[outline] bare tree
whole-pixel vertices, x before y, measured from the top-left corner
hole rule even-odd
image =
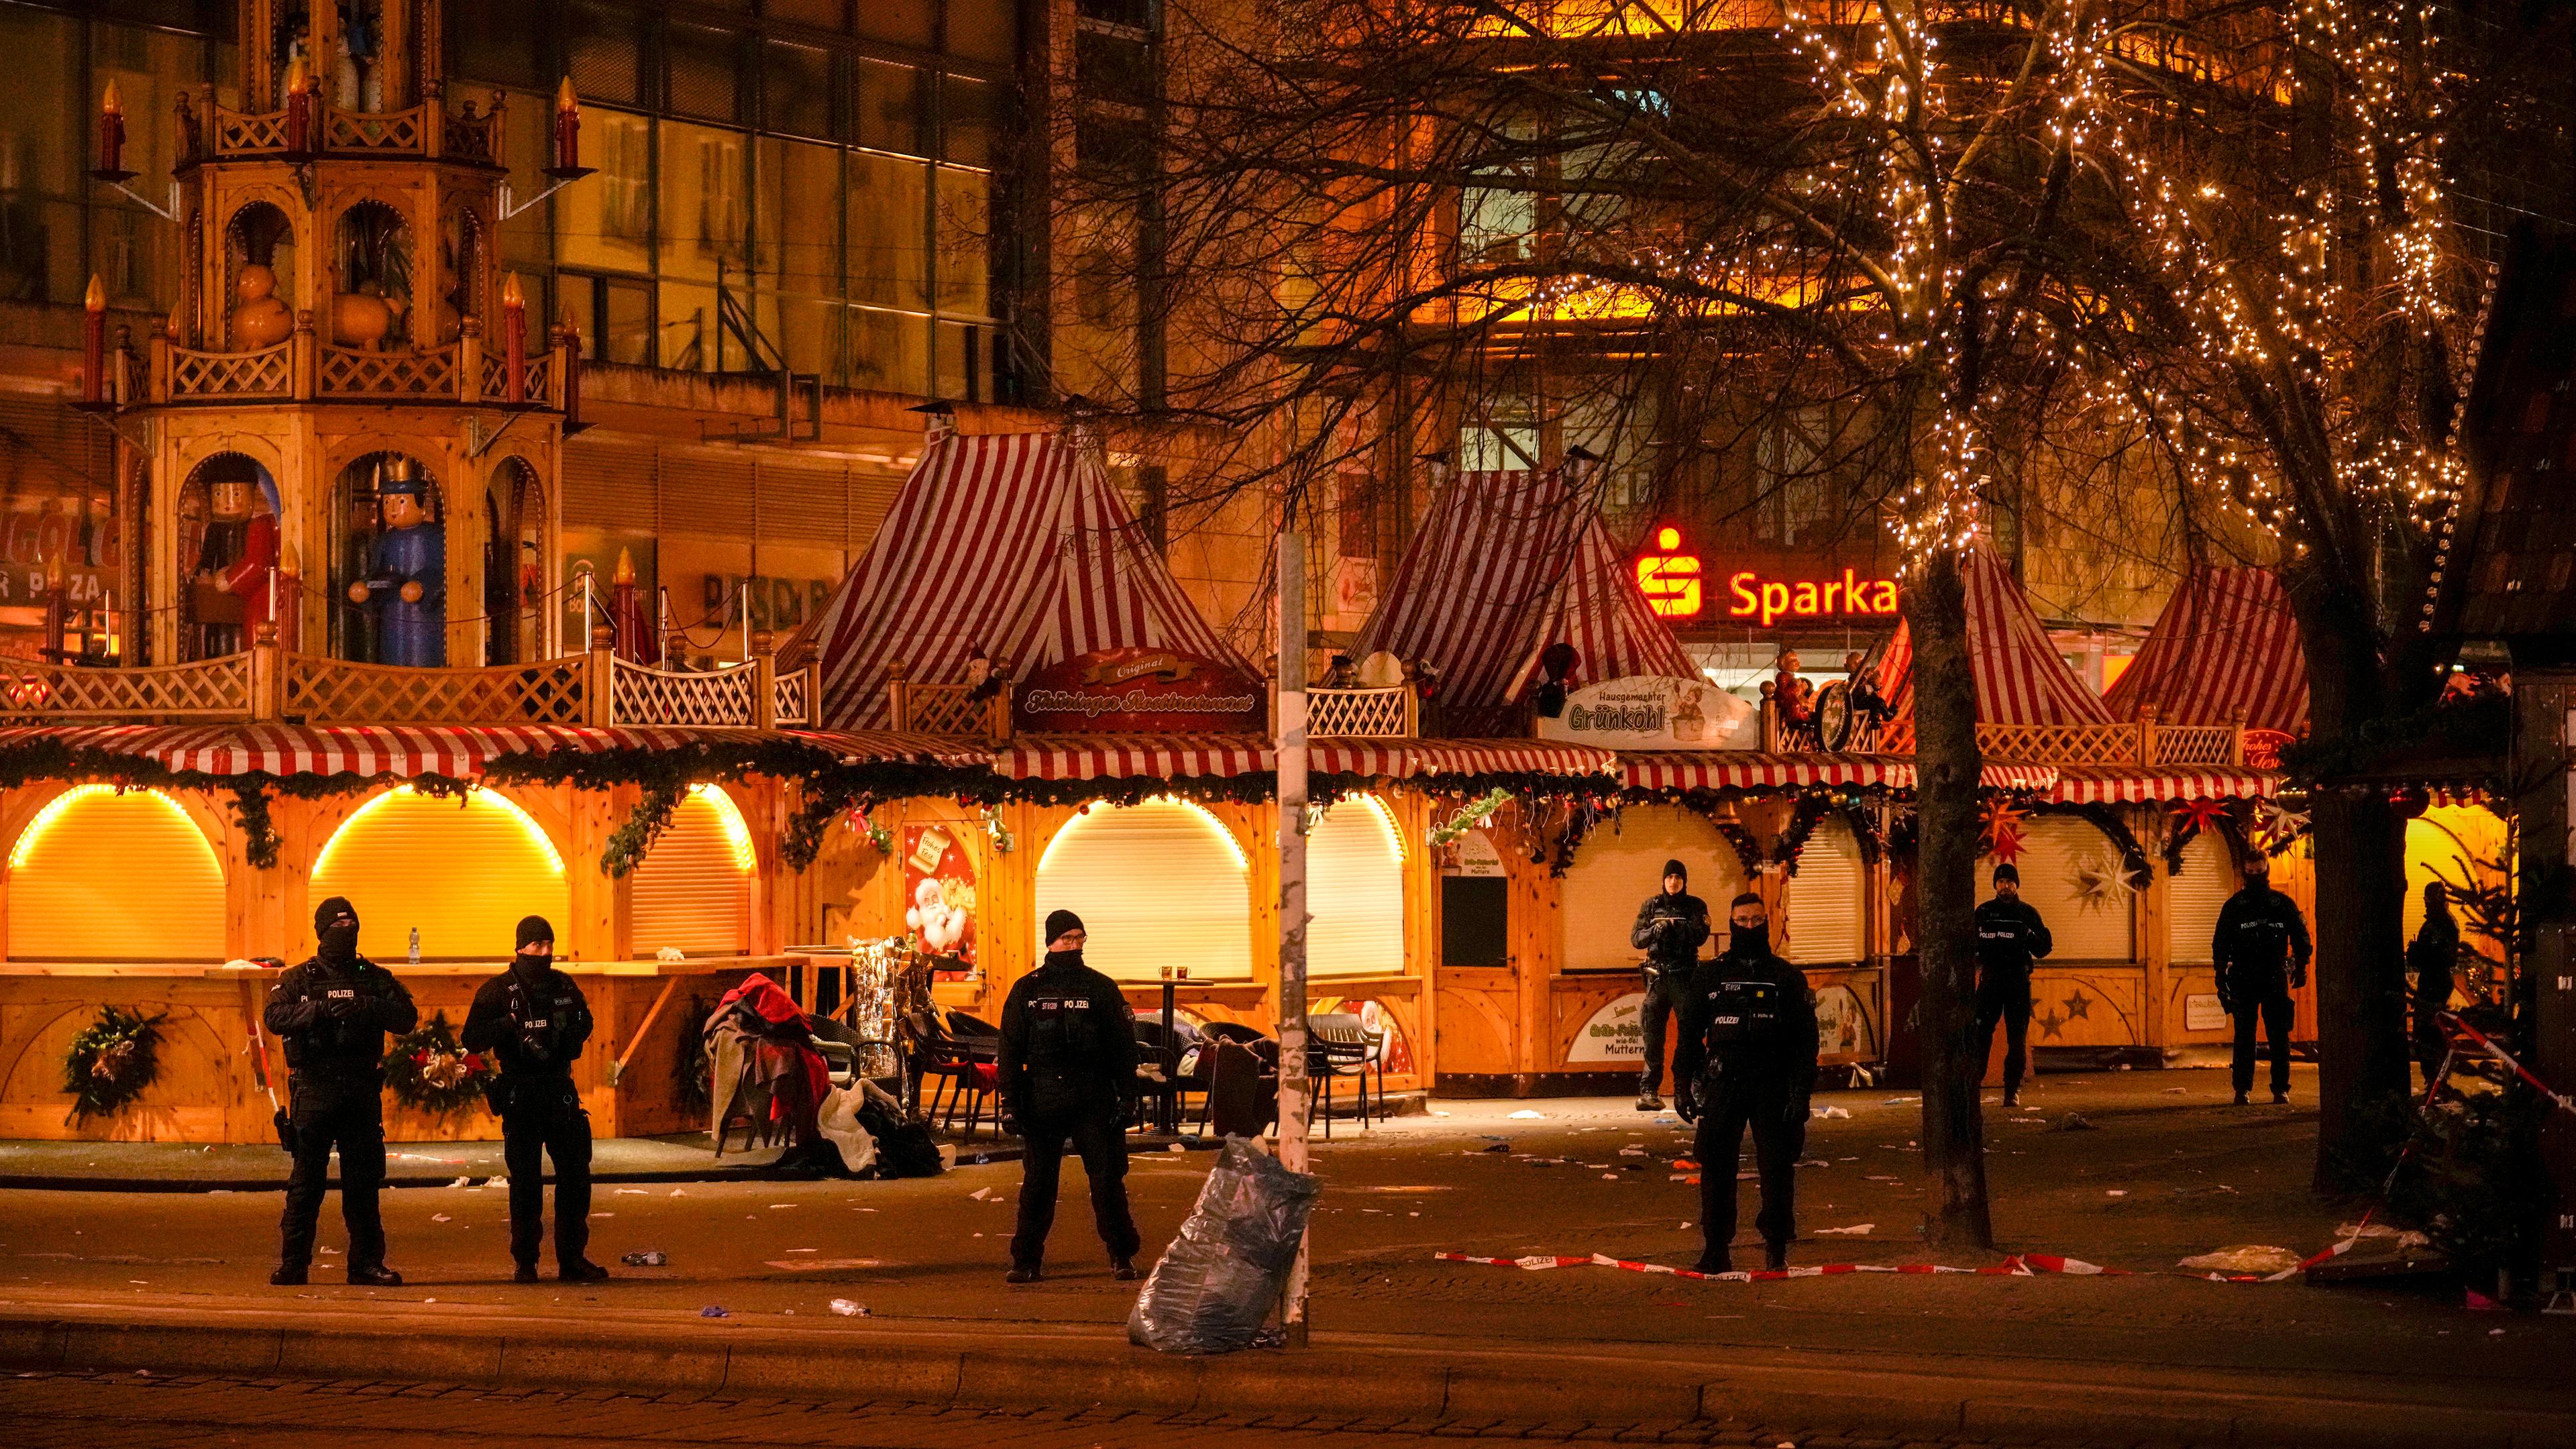
[[[1672,497],[1710,486],[1712,458],[1768,418],[1828,419],[1845,523],[1888,527],[1902,547],[1918,667],[1919,944],[1923,968],[1924,1152],[1936,1192],[1926,1231],[1938,1242],[1991,1241],[1970,1022],[1979,757],[1959,562],[1996,500],[2023,493],[2028,470],[2111,456],[2134,441],[2071,370],[2067,319],[2091,304],[2063,267],[2081,233],[2107,81],[2127,60],[2105,37],[2163,12],[2151,3],[1900,3],[1896,0],[1790,0],[1784,24],[1746,27],[1733,0],[1484,0],[1388,5],[1379,0],[1178,1],[1168,9],[1152,164],[1087,169],[1067,208],[1090,223],[1152,211],[1164,357],[1153,412],[1170,423],[1206,422],[1246,442],[1194,484],[1206,496],[1285,479],[1287,493],[1356,459],[1387,475],[1462,435],[1484,441],[1492,465],[1553,463],[1581,419],[1650,439],[1622,485]]]
[[[2268,535],[2302,632],[2311,686],[2311,739],[2329,755],[2432,700],[2441,685],[2426,609],[2437,537],[2466,476],[2452,431],[2479,318],[2485,239],[2461,226],[2456,184],[2526,89],[2531,59],[2565,51],[2564,27],[2510,34],[2467,28],[2468,8],[2356,1],[2254,13],[2217,5],[2137,36],[2136,44],[2169,46],[2186,37],[2222,84],[2183,89],[2168,75],[2126,67],[2127,103],[2109,112],[2087,158],[2098,181],[2077,268],[2096,284],[2067,325],[2088,377],[2155,443],[2190,491],[2227,502]],[[2326,789],[2315,800],[2322,1186],[2375,1183],[2402,1130],[2407,1068],[2401,940],[2404,824],[2381,791]]]

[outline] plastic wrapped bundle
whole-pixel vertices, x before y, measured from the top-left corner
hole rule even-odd
[[[1315,1176],[1293,1172],[1243,1138],[1229,1136],[1192,1213],[1151,1273],[1127,1321],[1131,1341],[1163,1352],[1199,1354],[1230,1352],[1262,1343],[1263,1327],[1294,1258],[1321,1184]]]

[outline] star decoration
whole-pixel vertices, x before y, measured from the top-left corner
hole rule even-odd
[[[1986,807],[1982,824],[1985,837],[1983,854],[1988,855],[2000,862],[2015,862],[2025,848],[2025,830],[2022,814],[2008,803],[1994,802]]]
[[[2078,987],[2065,1002],[2067,1020],[2089,1019],[2089,1009],[2093,1002]]]
[[[2186,836],[2215,831],[2223,821],[2226,811],[2226,803],[2222,800],[2205,798],[2175,804],[2170,813],[2173,826],[2178,835]]]
[[[2090,857],[2076,861],[2070,880],[2077,900],[2087,911],[2106,911],[2117,905],[2127,886],[2118,867],[2108,867]]]
[[[2061,1033],[2061,1028],[2067,1024],[2068,1018],[2058,1014],[2054,1009],[2047,1014],[2035,1019],[2034,1024],[2038,1026],[2045,1037],[2058,1038]]]

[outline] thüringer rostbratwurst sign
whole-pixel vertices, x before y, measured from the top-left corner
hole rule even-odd
[[[1020,687],[1014,702],[1017,726],[1030,731],[1066,733],[1127,732],[1198,733],[1260,730],[1267,722],[1262,689],[1236,669],[1201,656],[1167,649],[1117,648],[1078,655],[1035,672]]]

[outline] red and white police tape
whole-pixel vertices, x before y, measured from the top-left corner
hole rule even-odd
[[[1593,1266],[1704,1281],[1746,1283],[1870,1274],[2006,1277],[2065,1276],[2087,1277],[2148,1276],[2058,1255],[2033,1253],[2008,1255],[1999,1265],[1966,1267],[1928,1263],[1882,1264],[1841,1263],[1797,1266],[1781,1270],[1742,1270],[1712,1274],[1660,1264],[1620,1259],[1605,1255],[1531,1255],[1514,1258],[1435,1252],[1435,1260],[1534,1271]],[[2359,1239],[2346,1237],[2291,1268],[2267,1275],[2208,1272],[2179,1275],[2207,1281],[2235,1283],[2276,1283],[2296,1277],[2310,1267],[2348,1252]]]

